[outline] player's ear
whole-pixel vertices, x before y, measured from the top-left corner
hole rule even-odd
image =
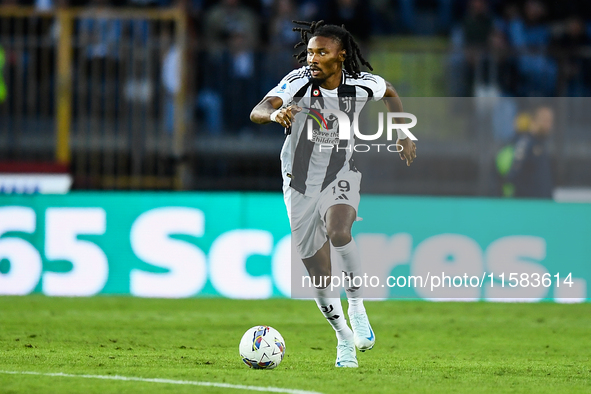
[[[339,61],[344,62],[346,58],[346,50],[343,49],[339,51]]]

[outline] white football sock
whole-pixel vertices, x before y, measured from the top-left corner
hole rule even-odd
[[[328,288],[322,289],[317,289],[317,297],[315,300],[320,310],[331,325],[335,331],[339,343],[342,341],[353,341],[353,332],[349,327],[345,318],[340,298],[336,298],[328,297]]]
[[[352,278],[356,277],[361,278],[363,274],[361,270],[361,260],[359,251],[354,239],[352,238],[348,244],[339,247],[333,246],[341,262],[345,276]],[[363,291],[363,286],[356,287],[353,282],[346,280],[344,285],[349,303],[348,313],[365,313],[362,295]],[[359,285],[359,278],[354,282]]]

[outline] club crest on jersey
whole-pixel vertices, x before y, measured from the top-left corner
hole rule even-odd
[[[341,98],[341,100],[343,103],[345,107],[344,111],[348,113],[349,112],[351,111],[352,107],[352,105],[353,97],[345,97]]]

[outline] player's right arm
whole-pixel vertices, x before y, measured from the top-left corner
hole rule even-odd
[[[258,124],[265,124],[274,121],[286,128],[290,127],[296,111],[292,111],[293,106],[282,108],[283,102],[282,98],[275,96],[266,96],[252,109],[250,116],[251,121]]]
[[[265,124],[271,122],[276,122],[286,128],[290,127],[294,117],[301,109],[295,105],[289,106],[288,104],[293,102],[294,97],[299,90],[308,82],[309,76],[309,72],[306,67],[304,67],[292,71],[282,79],[278,85],[270,90],[262,100],[252,110],[250,116],[251,121],[258,124]]]

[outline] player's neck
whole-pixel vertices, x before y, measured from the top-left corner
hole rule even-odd
[[[323,88],[323,89],[332,90],[333,90],[339,87],[341,83],[342,79],[342,70],[339,70],[341,71],[335,73],[335,74],[328,78],[319,86]]]

